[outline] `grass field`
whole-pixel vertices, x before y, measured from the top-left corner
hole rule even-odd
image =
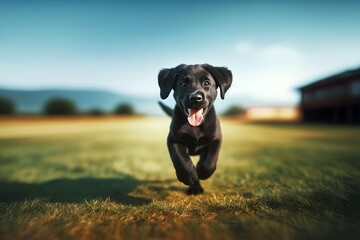
[[[170,118],[139,118],[61,119],[41,119],[0,120],[0,239],[207,239],[360,239],[360,127],[335,127],[287,124],[246,124],[231,120],[221,120],[224,139],[217,171],[211,178],[203,183],[206,193],[200,196],[187,196],[184,192],[187,188],[177,181],[166,147],[166,137]]]

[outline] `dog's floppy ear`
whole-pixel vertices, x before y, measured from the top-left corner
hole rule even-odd
[[[158,75],[158,82],[160,89],[160,95],[162,99],[166,99],[169,95],[174,86],[176,78],[177,75],[180,70],[186,67],[186,65],[185,64],[181,64],[175,68],[166,68],[161,70]]]
[[[176,79],[171,76],[172,75],[171,72],[173,69],[163,69],[159,72],[158,77],[158,82],[160,89],[160,95],[162,99],[166,99],[170,93],[173,87],[175,80]]]
[[[215,67],[208,64],[202,64],[203,68],[209,72],[213,77],[217,84],[217,85],[220,89],[220,95],[223,100],[226,92],[230,87],[232,83],[232,73],[228,68],[224,67]]]

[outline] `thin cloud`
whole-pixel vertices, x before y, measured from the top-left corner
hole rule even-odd
[[[302,57],[302,54],[296,49],[292,47],[279,45],[271,45],[273,46],[268,46],[264,48],[260,49],[260,55],[270,58],[278,58],[293,59],[297,59]]]
[[[245,42],[241,42],[237,43],[235,48],[236,50],[236,52],[241,53],[253,53],[256,49],[255,50],[255,46],[252,42],[244,41]]]
[[[302,55],[300,51],[293,47],[285,45],[275,44],[273,45],[259,46],[250,41],[241,41],[236,44],[235,48],[235,52],[239,54],[246,54],[253,55],[254,57],[270,59],[298,59],[302,57]]]

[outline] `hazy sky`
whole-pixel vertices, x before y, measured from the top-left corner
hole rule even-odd
[[[0,0],[0,87],[9,88],[33,89],[58,87],[69,88],[106,89],[135,95],[158,96],[157,74],[160,69],[166,67],[173,67],[181,63],[207,63],[217,66],[227,66],[233,71],[234,79],[233,87],[229,90],[228,97],[239,96],[255,98],[269,104],[278,103],[295,103],[299,100],[295,88],[318,78],[347,69],[360,66],[360,1],[279,1],[126,1],[32,1]]]

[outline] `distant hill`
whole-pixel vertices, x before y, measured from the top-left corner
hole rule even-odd
[[[99,108],[105,111],[109,112],[113,110],[115,106],[121,103],[129,103],[133,105],[137,111],[141,112],[149,108],[148,104],[153,105],[153,108],[157,107],[156,104],[157,99],[141,98],[107,91],[97,90],[77,90],[55,89],[31,90],[22,90],[0,89],[0,96],[10,99],[16,104],[17,111],[21,113],[39,113],[41,112],[45,102],[52,98],[61,97],[69,99],[75,102],[79,110],[83,112],[93,108]]]

